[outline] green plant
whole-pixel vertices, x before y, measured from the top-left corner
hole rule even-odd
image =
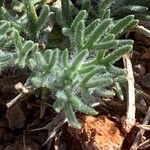
[[[148,0],[116,0],[85,0],[79,1],[77,0],[76,2],[81,9],[83,8],[89,11],[90,12],[94,12],[95,15],[100,14],[98,13],[99,11],[102,15],[106,15],[110,13],[110,9],[111,11],[111,16],[116,18],[119,19],[128,15],[133,14],[134,14],[136,18],[143,20],[150,20],[150,1]],[[93,1],[96,3],[92,5],[92,4]]]
[[[114,4],[113,2],[112,8],[113,16],[117,18],[120,18],[130,14],[134,14],[136,17],[137,18],[143,20],[150,20],[150,1],[148,0],[135,0],[137,1],[131,0],[116,0]]]
[[[13,16],[10,14],[12,13],[7,11],[5,7],[1,7],[2,18],[1,16],[1,18],[6,20],[10,22],[17,30],[24,33],[24,34],[28,34],[28,37],[32,40],[36,42],[38,42],[41,34],[46,27],[47,21],[48,23],[48,19],[52,14],[52,12],[50,12],[50,9],[48,5],[43,4],[42,9],[40,12],[39,16],[36,11],[36,6],[37,8],[39,4],[37,2],[41,1],[39,0],[38,1],[32,0],[24,0],[21,2],[17,0],[13,0],[12,2],[14,6],[13,9]],[[45,27],[44,29],[42,28]]]
[[[55,95],[55,99],[53,107],[58,113],[63,111],[70,125],[77,128],[80,128],[80,124],[75,117],[75,110],[86,114],[95,115],[99,113],[90,106],[96,101],[93,95],[95,92],[101,96],[113,96],[117,93],[120,94],[122,81],[123,83],[126,79],[125,74],[125,70],[117,67],[113,64],[117,61],[127,52],[131,52],[133,41],[131,40],[125,40],[119,39],[119,35],[133,27],[137,22],[132,14],[119,20],[115,20],[109,16],[110,13],[104,13],[105,10],[103,4],[100,14],[98,18],[94,19],[89,23],[91,19],[86,10],[78,11],[77,15],[73,16],[71,12],[72,5],[71,5],[69,0],[62,0],[62,5],[71,9],[69,13],[65,11],[66,8],[62,7],[62,13],[60,16],[60,9],[59,12],[55,12],[56,16],[55,21],[58,21],[62,30],[62,34],[64,34],[68,40],[68,44],[64,45],[65,49],[55,48],[57,49],[49,49],[41,50],[39,43],[40,34],[48,34],[40,30],[46,29],[43,27],[50,18],[48,17],[51,13],[48,5],[39,4],[42,9],[40,15],[37,15],[37,10],[38,4],[31,1],[22,1],[21,3],[25,10],[23,12],[24,18],[20,22],[20,17],[15,20],[4,7],[1,7],[2,17],[0,27],[0,37],[6,37],[4,38],[0,38],[0,43],[3,42],[0,54],[0,70],[4,69],[9,66],[16,66],[22,69],[28,68],[31,72],[26,86],[29,85],[35,89],[41,88],[45,88]],[[9,48],[5,49],[8,42],[9,44]],[[61,20],[61,18],[66,18],[65,20]]]

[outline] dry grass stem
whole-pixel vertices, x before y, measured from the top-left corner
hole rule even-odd
[[[134,141],[130,150],[137,150],[138,148],[138,146],[140,142],[143,135],[144,135],[145,129],[143,129],[141,128],[137,134]],[[149,123],[150,119],[150,106],[147,111],[146,115],[143,121],[143,125],[145,125]]]
[[[150,147],[150,139],[149,139],[145,141],[138,146],[138,149],[145,149],[149,147]]]
[[[133,72],[132,64],[130,59],[130,55],[129,54],[125,54],[123,57],[124,63],[124,65],[127,70],[127,74],[128,88],[128,92],[127,107],[126,116],[124,120],[123,121],[123,128],[127,133],[130,132],[131,128],[135,125],[135,109],[136,111],[135,104],[135,89],[134,85],[135,81],[134,79]]]
[[[146,28],[143,26],[137,25],[135,29],[137,29],[135,30],[141,33],[150,38],[150,30]]]
[[[13,99],[8,103],[6,105],[8,109],[10,107],[17,102],[22,96],[23,98],[23,95],[25,94],[21,93]]]

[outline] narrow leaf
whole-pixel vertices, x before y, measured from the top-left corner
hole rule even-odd
[[[125,34],[126,33],[135,27],[139,22],[139,20],[135,19],[133,20],[126,26],[121,34]]]
[[[22,40],[20,36],[18,31],[16,29],[14,32],[14,36],[13,34],[14,38],[15,45],[20,51],[22,48]]]
[[[98,50],[107,49],[105,50],[111,49],[115,47],[117,47],[118,43],[118,41],[116,40],[113,40],[109,41],[97,44],[94,44],[92,48],[93,52],[94,50]]]
[[[57,98],[54,103],[53,106],[53,107],[58,114],[65,106],[66,100],[61,98]]]
[[[55,66],[57,62],[59,57],[59,50],[57,49],[55,49],[52,54],[52,57],[49,63],[48,69],[50,70],[51,69],[54,67],[54,64]]]
[[[46,61],[48,64],[51,63],[52,55],[53,51],[50,49],[46,50],[44,53],[44,57]]]
[[[123,46],[110,53],[110,54],[106,56],[102,62],[103,65],[106,65],[111,64],[118,60],[126,53],[132,50],[132,46],[128,45],[127,46]]]
[[[63,66],[67,68],[69,66],[68,59],[68,49],[66,49],[63,51],[62,58],[62,62]]]
[[[118,42],[118,47],[126,45],[131,45],[135,42],[132,40],[118,40],[119,44]]]
[[[81,10],[75,18],[71,25],[71,29],[70,29],[72,33],[74,33],[77,26],[77,25],[80,21],[85,19],[87,15],[87,13],[84,9],[82,12]]]
[[[26,32],[27,30],[24,28],[23,27],[21,24],[16,21],[17,20],[13,18],[4,7],[1,7],[1,11],[2,15],[1,13],[3,19],[6,20],[10,21],[11,25],[17,29],[18,31],[22,31]]]
[[[114,39],[115,37],[115,35],[113,34],[108,34],[107,36],[103,38],[100,42],[106,42]]]
[[[85,10],[89,11],[91,7],[91,1],[89,0],[83,1],[84,3],[82,5],[82,6],[81,10]]]
[[[39,69],[44,70],[44,67],[48,66],[47,65],[46,61],[43,56],[41,52],[36,52],[34,57],[36,61],[37,65],[39,68]]]
[[[30,59],[29,60],[28,66],[30,70],[35,72],[38,71],[37,66],[37,65],[36,61],[32,58]]]
[[[110,73],[114,75],[118,75],[116,76],[120,75],[124,75],[126,71],[125,70],[125,69],[120,68],[113,66],[115,65],[109,64],[107,68]]]
[[[0,50],[0,62],[2,62],[9,61],[12,57],[13,59],[13,54],[9,52]]]
[[[98,51],[95,62],[97,63],[95,64],[99,64],[101,62],[105,55],[105,51],[106,50],[102,49]]]
[[[99,66],[101,67],[98,67],[93,70],[86,75],[83,79],[80,84],[81,86],[85,86],[85,85],[92,77],[98,73],[105,71],[106,68],[103,66]]]
[[[104,10],[109,7],[114,0],[103,0],[103,1],[99,3],[99,9],[103,9]]]
[[[0,35],[1,35],[5,34],[10,26],[10,23],[8,22],[6,22],[1,25],[0,26]]]
[[[84,21],[80,21],[82,22],[79,22],[76,28],[75,33],[75,40],[77,51],[80,52],[81,51],[84,44],[84,34],[85,26]]]
[[[18,59],[17,58],[15,63],[22,69],[25,68],[25,67],[27,63],[26,64],[27,58],[27,54],[20,56]]]
[[[128,5],[130,6],[125,6],[125,8],[130,9],[128,10],[132,11],[140,13],[145,12],[148,10],[148,7],[141,6],[135,5],[132,6]]]
[[[84,50],[80,52],[75,58],[71,65],[70,70],[74,71],[78,69],[82,64],[82,62],[85,58],[88,52],[86,51],[88,50]]]
[[[117,82],[115,83],[116,87],[116,93],[121,100],[124,100],[124,95],[123,97],[122,89],[119,83]]]
[[[22,48],[21,50],[20,48],[21,53],[24,54],[28,52],[32,49],[33,43],[30,39],[29,41],[26,41]]]
[[[86,87],[89,88],[94,88],[99,86],[100,87],[105,87],[110,85],[113,84],[113,79],[109,78],[101,78],[103,79],[88,81],[90,82],[86,83]]]
[[[70,5],[70,1],[68,0],[61,0],[62,12],[63,19],[66,27],[69,27],[70,26],[72,21],[72,17]]]
[[[125,83],[123,82],[127,81],[127,77],[124,75],[119,75],[121,76],[117,76],[115,79],[115,82],[121,83]]]
[[[75,116],[75,112],[74,114],[72,107],[70,103],[66,103],[65,108],[65,113],[67,120],[68,118],[68,123],[72,126],[76,128],[79,128],[80,130],[81,126],[81,125],[77,120]]]
[[[100,23],[100,19],[97,19],[95,20],[90,24],[86,27],[85,32],[85,36],[89,35],[98,25]]]
[[[37,30],[37,31],[41,28],[48,18],[51,13],[50,12],[49,6],[48,5],[44,5],[40,14],[37,20],[36,26]]]
[[[130,15],[120,20],[110,31],[110,33],[117,35],[123,31],[126,26],[130,24],[130,22],[134,19],[134,15]]]
[[[58,90],[56,94],[56,98],[57,97],[53,105],[53,109],[54,108],[56,112],[59,112],[64,108],[67,101],[67,97],[65,93],[63,91],[59,90]]]
[[[94,109],[89,106],[85,105],[77,96],[72,96],[70,100],[71,104],[72,104],[73,108],[77,109],[76,110],[89,115],[97,115],[98,113],[98,112],[94,110]]]
[[[84,67],[79,70],[78,69],[79,74],[85,74],[96,68],[96,66],[95,65],[91,65],[91,66]]]
[[[97,88],[96,91],[96,93],[100,95],[100,96],[107,97],[114,97],[115,96],[115,92],[112,90],[108,90],[104,88],[105,89],[101,88]]]
[[[65,27],[63,29],[62,27],[62,32],[64,35],[69,37],[71,33],[70,29]]]
[[[38,88],[41,87],[43,79],[39,77],[32,77],[31,79],[31,83],[36,87]]]
[[[34,45],[32,47],[32,54],[34,55],[38,50],[39,44],[38,43],[34,43]]]
[[[32,28],[33,27],[34,27],[36,23],[38,18],[36,12],[34,5],[30,2],[32,1],[27,1],[25,2],[27,11],[28,17],[29,20],[28,20]]]
[[[107,10],[106,9],[101,17],[101,20],[103,20],[107,18],[110,18],[110,9]]]
[[[86,42],[85,46],[83,47],[87,48],[91,48],[93,45],[101,36],[108,28],[112,21],[110,20],[112,19],[107,19],[105,20],[97,26],[91,34]]]

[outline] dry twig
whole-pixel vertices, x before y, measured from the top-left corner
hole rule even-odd
[[[16,103],[19,99],[23,97],[24,95],[25,94],[21,93],[13,99],[8,103],[6,104],[7,108],[11,107],[12,105]]]
[[[135,126],[141,129],[143,129],[147,131],[150,131],[150,125],[140,124],[138,124]]]
[[[34,129],[27,132],[30,132],[42,130],[47,130],[48,132],[48,137],[46,141],[45,141],[43,145],[47,144],[54,136],[55,138],[55,136],[57,132],[60,128],[61,127],[67,122],[67,119],[66,119],[63,111],[61,111],[61,112],[57,114],[53,120],[45,126],[40,128]],[[94,107],[95,107],[101,104],[99,103],[95,103],[91,106]]]
[[[137,150],[138,148],[139,142],[140,142],[142,137],[144,134],[145,130],[141,128],[137,134],[134,141],[132,146],[130,150]],[[149,123],[150,119],[150,107],[149,107],[145,117],[143,121],[143,125],[144,123],[145,125]]]
[[[7,108],[11,107],[12,105],[16,103],[19,99],[30,93],[32,93],[34,89],[29,88],[24,86],[23,84],[19,82],[19,83],[16,84],[15,87],[18,92],[19,92],[21,93],[9,102],[6,104]]]
[[[136,31],[141,33],[150,38],[150,30],[149,30],[143,26],[141,26],[137,25],[135,28]]]
[[[136,110],[135,105],[135,92],[134,81],[135,83],[134,79],[132,65],[130,58],[130,55],[129,54],[125,54],[123,57],[124,63],[125,68],[126,66],[127,72],[128,88],[128,92],[127,107],[126,117],[122,120],[123,122],[122,121],[123,125],[123,128],[127,133],[130,132],[131,128],[135,125],[135,108]]]
[[[150,147],[150,139],[149,139],[145,141],[138,146],[138,149],[145,149],[149,147]]]

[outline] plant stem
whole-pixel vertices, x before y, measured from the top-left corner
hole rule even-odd
[[[126,54],[123,56],[124,62],[124,64],[127,69],[127,73],[128,87],[128,92],[127,107],[126,117],[124,121],[125,121],[124,128],[124,130],[128,133],[134,125],[135,123],[135,109],[136,111],[135,104],[135,92],[134,81],[135,83],[134,79],[132,66],[131,61],[129,55],[130,54]]]

